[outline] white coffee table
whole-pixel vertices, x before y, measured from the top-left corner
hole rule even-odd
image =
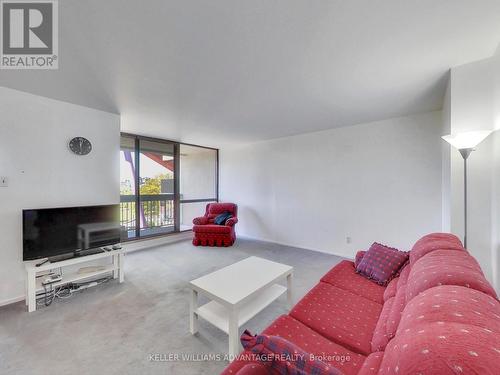
[[[236,356],[239,352],[239,328],[279,297],[286,292],[289,308],[292,304],[292,296],[291,292],[292,284],[293,267],[253,256],[243,260],[190,282],[191,291],[190,310],[190,331],[193,335],[198,332],[198,317],[201,317],[229,335],[229,356]],[[198,306],[198,293],[205,295],[212,300],[202,306]],[[286,279],[287,287],[281,285],[276,282]]]

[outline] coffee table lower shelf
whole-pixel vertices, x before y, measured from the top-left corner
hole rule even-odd
[[[278,284],[274,284],[260,293],[256,296],[238,308],[238,327],[240,327],[247,322],[257,314],[286,292],[287,288]],[[211,301],[195,309],[196,314],[212,324],[227,334],[229,334],[229,327],[230,313],[228,308],[215,301]]]

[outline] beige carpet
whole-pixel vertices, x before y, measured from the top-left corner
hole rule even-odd
[[[214,248],[194,247],[187,241],[130,253],[126,255],[125,282],[121,285],[115,281],[84,291],[67,300],[58,300],[51,305],[28,315],[23,302],[0,308],[0,375],[65,374],[114,374],[118,375],[133,374],[218,374],[226,366],[226,362],[212,361],[167,361],[169,355],[191,355],[217,354],[227,352],[227,335],[201,319],[199,333],[193,337],[189,332],[188,309],[189,290],[187,286],[188,281],[252,255],[258,256],[291,265],[295,268],[294,289],[295,301],[307,292],[327,270],[340,261],[340,257],[262,242],[240,239],[232,248]],[[281,297],[244,326],[252,331],[259,332],[279,315],[287,312],[286,299]],[[159,361],[150,360],[156,354]]]

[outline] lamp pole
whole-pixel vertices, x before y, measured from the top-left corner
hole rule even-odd
[[[462,156],[464,160],[464,247],[467,248],[467,159],[472,151],[475,149],[471,148],[461,148],[463,149],[459,149],[459,151]]]
[[[442,136],[442,139],[458,149],[464,160],[464,247],[467,248],[467,159],[472,151],[474,151],[476,146],[492,133],[492,130],[475,130],[477,131],[472,131]]]

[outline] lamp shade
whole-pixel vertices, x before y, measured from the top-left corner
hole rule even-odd
[[[442,138],[454,147],[458,149],[470,149],[475,147],[493,132],[490,130],[480,130],[478,131],[472,131],[443,136]]]

